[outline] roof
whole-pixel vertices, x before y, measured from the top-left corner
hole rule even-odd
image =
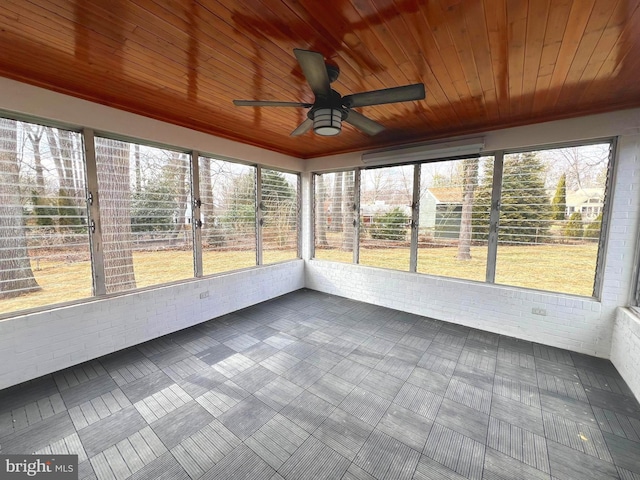
[[[433,196],[437,203],[461,204],[463,195],[462,187],[433,187],[426,190]]]

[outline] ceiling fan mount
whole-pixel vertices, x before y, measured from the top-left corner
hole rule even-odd
[[[253,100],[234,100],[235,106],[272,107],[288,107],[311,108],[307,113],[307,119],[292,132],[290,136],[296,136],[304,134],[312,128],[317,135],[330,136],[340,134],[343,120],[367,134],[374,135],[385,129],[382,125],[357,112],[352,108],[410,101],[421,100],[425,98],[425,89],[422,83],[371,91],[342,96],[329,85],[339,78],[340,70],[336,65],[326,63],[321,53],[298,49],[294,49],[294,53],[301,67],[306,80],[315,96],[314,103]]]

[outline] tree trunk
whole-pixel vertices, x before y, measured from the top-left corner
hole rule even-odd
[[[203,222],[203,234],[205,231],[207,236],[206,241],[215,240],[215,228],[214,209],[212,188],[211,167],[211,159],[207,157],[200,157],[199,167],[200,191],[200,195],[201,205],[200,209],[201,219]],[[193,222],[197,221],[198,219],[194,217]]]
[[[343,181],[343,172],[335,172],[334,185],[332,197],[331,220],[331,230],[338,232],[342,232],[343,224],[342,199]]]
[[[44,127],[25,124],[28,130],[28,137],[32,145],[34,158],[34,166],[36,178],[36,192],[38,197],[41,197],[45,195],[45,187],[44,176],[40,146],[41,139],[43,134]]]
[[[325,209],[326,193],[324,183],[324,175],[316,175],[316,182],[317,180],[316,189],[317,194],[316,197],[315,217],[316,221],[316,238],[317,246],[322,247],[327,247],[328,244],[326,232],[327,226],[327,213]]]
[[[458,247],[457,260],[468,260],[472,259],[470,250],[472,237],[472,220],[474,192],[477,182],[479,159],[475,158],[463,160],[463,170],[464,174],[463,181],[463,192],[462,207]]]
[[[174,199],[177,209],[176,221],[171,237],[171,244],[172,246],[177,244],[180,238],[180,233],[184,231],[186,220],[185,215],[188,193],[186,183],[186,167],[185,169],[180,154],[174,152],[170,161],[171,165],[170,167],[173,172],[172,178],[175,178],[175,185],[176,191]]]
[[[96,156],[100,194],[103,251],[104,258],[106,293],[112,293],[136,288],[132,252],[130,176],[128,144],[114,140],[101,138],[96,143]]]
[[[353,251],[354,229],[354,223],[355,215],[353,198],[348,197],[345,193],[350,190],[353,180],[353,172],[342,173],[343,177],[342,183],[345,192],[342,193],[342,213],[343,223],[342,228],[343,236],[341,249],[344,251]]]
[[[0,299],[13,297],[40,289],[34,277],[30,264],[27,247],[26,231],[23,219],[22,205],[19,187],[20,183],[17,150],[17,125],[15,121],[0,118]]]
[[[134,151],[135,173],[135,193],[140,194],[142,190],[141,175],[141,167],[140,148],[140,144],[134,144]]]
[[[68,181],[65,175],[65,170],[61,158],[61,154],[57,138],[52,128],[45,128],[46,133],[50,151],[58,176],[59,184],[59,189],[64,189],[68,191]]]

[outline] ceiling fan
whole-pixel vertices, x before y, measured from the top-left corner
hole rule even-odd
[[[325,63],[323,55],[317,52],[299,49],[294,49],[295,56],[302,69],[304,75],[315,96],[315,103],[254,100],[233,100],[234,105],[238,106],[269,107],[291,107],[310,108],[307,114],[307,119],[291,132],[290,136],[298,136],[304,134],[312,128],[316,134],[326,136],[337,135],[341,130],[343,120],[369,135],[375,135],[384,130],[384,126],[357,112],[352,108],[418,100],[425,99],[425,89],[422,83],[365,92],[342,96],[329,86],[338,78],[340,71],[337,66]]]

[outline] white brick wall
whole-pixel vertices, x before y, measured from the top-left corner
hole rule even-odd
[[[0,322],[0,389],[98,357],[202,322],[299,289],[304,286],[304,261],[297,260],[159,288],[55,309],[49,311],[14,317]],[[209,298],[199,299],[200,292],[209,290]]]
[[[613,333],[613,337],[611,353],[611,360],[619,372],[623,377],[639,401],[640,401],[640,317],[627,308],[619,308],[617,311]]]

